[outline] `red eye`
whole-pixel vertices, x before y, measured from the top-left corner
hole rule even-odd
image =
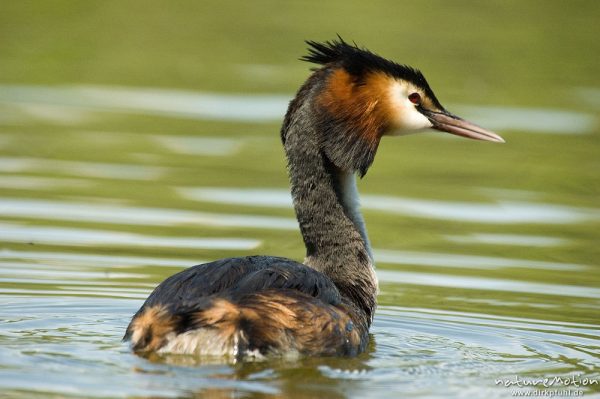
[[[410,94],[408,97],[409,101],[416,105],[420,105],[421,101],[421,97],[420,94],[415,92],[415,93]]]

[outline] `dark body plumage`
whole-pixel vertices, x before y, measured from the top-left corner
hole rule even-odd
[[[307,355],[353,355],[363,350],[367,342],[367,326],[361,321],[353,304],[341,296],[339,291],[328,277],[305,265],[284,258],[264,256],[253,256],[240,258],[229,258],[189,268],[168,278],[157,287],[134,317],[124,339],[131,339],[136,328],[144,330],[134,345],[134,350],[160,350],[172,336],[209,328],[215,333],[210,335],[213,347],[203,350],[194,346],[194,351],[211,355],[228,355],[240,357],[295,352]],[[147,323],[136,323],[149,309],[159,309]]]

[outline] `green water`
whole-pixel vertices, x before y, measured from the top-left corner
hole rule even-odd
[[[0,391],[7,397],[217,397],[510,397],[516,387],[505,387],[496,380],[566,377],[600,380],[600,181],[600,82],[597,77],[599,2],[316,2],[125,2],[5,2],[0,13]],[[499,132],[508,142],[504,145],[476,142],[432,132],[383,140],[373,167],[359,185],[366,220],[377,263],[381,291],[369,352],[353,359],[318,358],[230,364],[214,359],[136,357],[119,341],[130,318],[153,287],[169,275],[191,265],[228,256],[271,254],[302,260],[304,250],[289,201],[284,160],[278,133],[286,103],[308,74],[309,66],[296,60],[305,52],[304,39],[330,40],[337,33],[395,60],[421,68],[441,101],[448,109]],[[600,382],[575,388],[590,398],[600,394]]]

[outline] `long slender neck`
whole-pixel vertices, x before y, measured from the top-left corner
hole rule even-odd
[[[373,268],[372,259],[363,219],[358,209],[357,196],[354,175],[351,171],[342,171],[334,166],[319,148],[319,134],[311,117],[310,103],[306,102],[292,108],[283,127],[284,145],[288,161],[294,207],[307,250],[305,263],[327,275],[336,285],[341,292],[366,313],[370,323],[374,311],[377,289],[377,281]]]

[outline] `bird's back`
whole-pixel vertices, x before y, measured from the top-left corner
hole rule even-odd
[[[265,256],[252,256],[239,258],[229,258],[189,268],[166,279],[151,294],[129,324],[124,339],[130,341],[137,352],[157,352],[242,357],[252,356],[257,357],[272,354],[295,353],[310,355],[353,355],[363,350],[367,340],[367,332],[353,304],[341,295],[334,283],[325,275],[307,266],[285,258]]]

